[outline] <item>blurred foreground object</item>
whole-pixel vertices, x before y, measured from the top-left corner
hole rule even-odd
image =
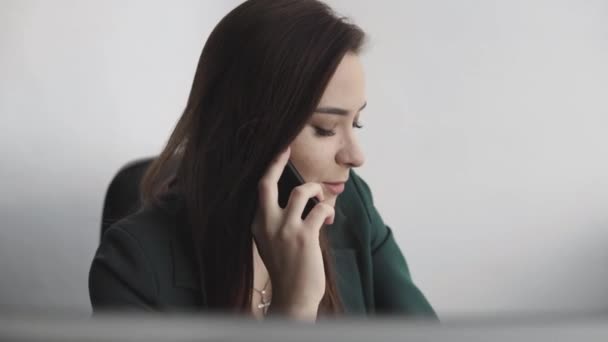
[[[343,319],[335,321],[324,321],[314,324],[276,319],[262,322],[217,316],[185,315],[164,315],[148,314],[144,315],[110,314],[91,317],[36,315],[11,315],[0,316],[0,340],[5,341],[221,341],[346,341],[350,342],[363,341],[426,341],[468,341],[608,341],[608,315],[587,314],[583,315],[515,316],[508,318],[460,319],[439,324],[426,321],[404,321],[387,317],[378,319]]]

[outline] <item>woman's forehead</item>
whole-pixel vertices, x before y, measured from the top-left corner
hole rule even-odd
[[[357,55],[352,54],[348,54],[342,59],[335,72],[332,76],[323,94],[318,107],[334,107],[346,109],[349,111],[358,111],[365,102],[366,98],[365,91],[365,79],[362,65]]]

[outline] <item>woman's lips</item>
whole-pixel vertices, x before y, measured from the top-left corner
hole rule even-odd
[[[345,183],[323,183],[326,188],[331,192],[336,195],[338,195],[344,191]]]

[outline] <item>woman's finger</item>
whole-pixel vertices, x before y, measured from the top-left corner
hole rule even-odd
[[[302,219],[302,214],[309,199],[316,197],[320,202],[324,200],[323,188],[319,183],[309,182],[296,187],[292,190],[286,207],[287,215],[287,220],[290,222],[300,222]]]
[[[259,204],[262,208],[266,208],[268,210],[276,210],[279,208],[278,203],[278,182],[290,156],[290,147],[288,147],[272,161],[267,170],[258,183]]]
[[[304,225],[307,226],[312,227],[318,231],[323,225],[325,223],[329,220],[328,224],[332,224],[335,218],[335,211],[334,207],[328,204],[324,203],[318,203],[310,212],[304,221]]]

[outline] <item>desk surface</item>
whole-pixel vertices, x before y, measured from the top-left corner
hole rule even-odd
[[[608,315],[573,315],[480,319],[463,319],[434,323],[423,321],[405,321],[392,318],[372,319],[346,319],[335,321],[325,321],[314,324],[280,320],[261,322],[216,316],[174,315],[150,315],[120,314],[91,317],[60,315],[0,315],[0,341],[150,341],[262,341],[266,342],[281,341],[346,341],[350,342],[431,341],[499,341],[577,341],[608,341]]]

